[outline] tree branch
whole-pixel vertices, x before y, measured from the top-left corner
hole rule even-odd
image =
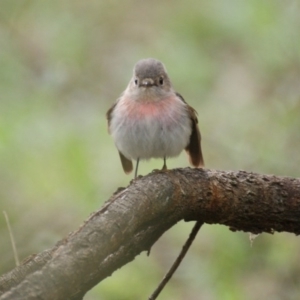
[[[193,221],[201,221],[211,224],[217,223],[229,226],[231,230],[241,230],[255,233],[281,231],[292,232],[296,234],[300,234],[300,179],[262,175],[240,171],[236,172],[230,172],[188,168],[162,172],[156,172],[133,181],[127,188],[119,190],[106,202],[100,210],[92,214],[81,227],[56,244],[53,248],[36,255],[31,256],[18,267],[0,278],[0,300],[7,299],[82,299],[85,293],[100,281],[109,276],[117,269],[134,259],[134,257],[143,251],[148,251],[161,235],[180,220]]]

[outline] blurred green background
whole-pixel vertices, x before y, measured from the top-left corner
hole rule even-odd
[[[259,0],[247,1],[233,0],[139,1],[13,0],[1,0],[0,8],[0,274],[14,268],[13,254],[2,210],[6,211],[10,218],[21,260],[32,254],[51,247],[54,243],[76,228],[120,186],[126,186],[133,177],[123,174],[117,151],[106,129],[105,113],[125,88],[131,76],[133,66],[140,58],[153,57],[164,62],[175,87],[198,112],[206,168],[229,170],[240,170],[299,177],[300,147],[300,1]],[[247,233],[229,231],[226,227],[205,225],[183,263],[159,299],[251,300],[256,299],[300,299],[300,240],[292,234],[259,235],[251,248]],[[147,299],[179,252],[193,224],[181,222],[164,235],[152,249],[150,258],[144,253],[89,292],[84,299]],[[153,160],[140,164],[140,174],[146,174],[162,165],[161,161]],[[189,166],[184,153],[177,158],[168,161],[168,168]]]

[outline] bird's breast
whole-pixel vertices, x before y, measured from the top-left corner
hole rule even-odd
[[[182,115],[186,115],[186,110],[185,105],[182,101],[175,96],[171,97],[168,97],[158,101],[143,99],[143,101],[133,101],[125,99],[120,104],[120,111],[125,118],[124,122],[130,123],[131,122],[143,122],[143,120],[152,120],[155,122],[159,121],[164,123],[168,123],[175,120],[179,121]]]
[[[176,156],[186,147],[191,133],[191,122],[186,104],[175,95],[163,99],[159,101],[132,101],[124,97],[120,99],[113,113],[110,128],[113,137],[117,147],[126,157],[135,159],[139,157],[147,159],[153,157]]]

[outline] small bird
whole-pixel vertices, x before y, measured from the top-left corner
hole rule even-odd
[[[123,169],[126,174],[130,173],[133,169],[132,160],[136,160],[135,177],[137,177],[139,161],[154,158],[162,158],[164,162],[162,170],[167,170],[166,162],[166,158],[178,156],[184,148],[189,156],[190,164],[196,167],[202,167],[204,163],[201,148],[201,139],[196,112],[192,107],[188,105],[180,94],[174,91],[170,80],[163,64],[158,60],[151,58],[139,60],[134,67],[133,75],[126,89],[121,95],[116,102],[108,111],[106,115],[108,122],[108,130],[112,137],[119,153]]]

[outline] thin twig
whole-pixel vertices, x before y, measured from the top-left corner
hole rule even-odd
[[[156,289],[148,299],[149,300],[155,300],[168,282],[180,264],[187,252],[192,243],[196,236],[199,230],[203,224],[203,222],[197,221],[192,230],[179,255],[173,264],[160,283]]]
[[[14,255],[16,266],[19,266],[20,264],[18,255],[13,234],[10,224],[8,215],[7,215],[6,211],[3,211],[3,212],[5,218],[9,233],[11,242]]]

